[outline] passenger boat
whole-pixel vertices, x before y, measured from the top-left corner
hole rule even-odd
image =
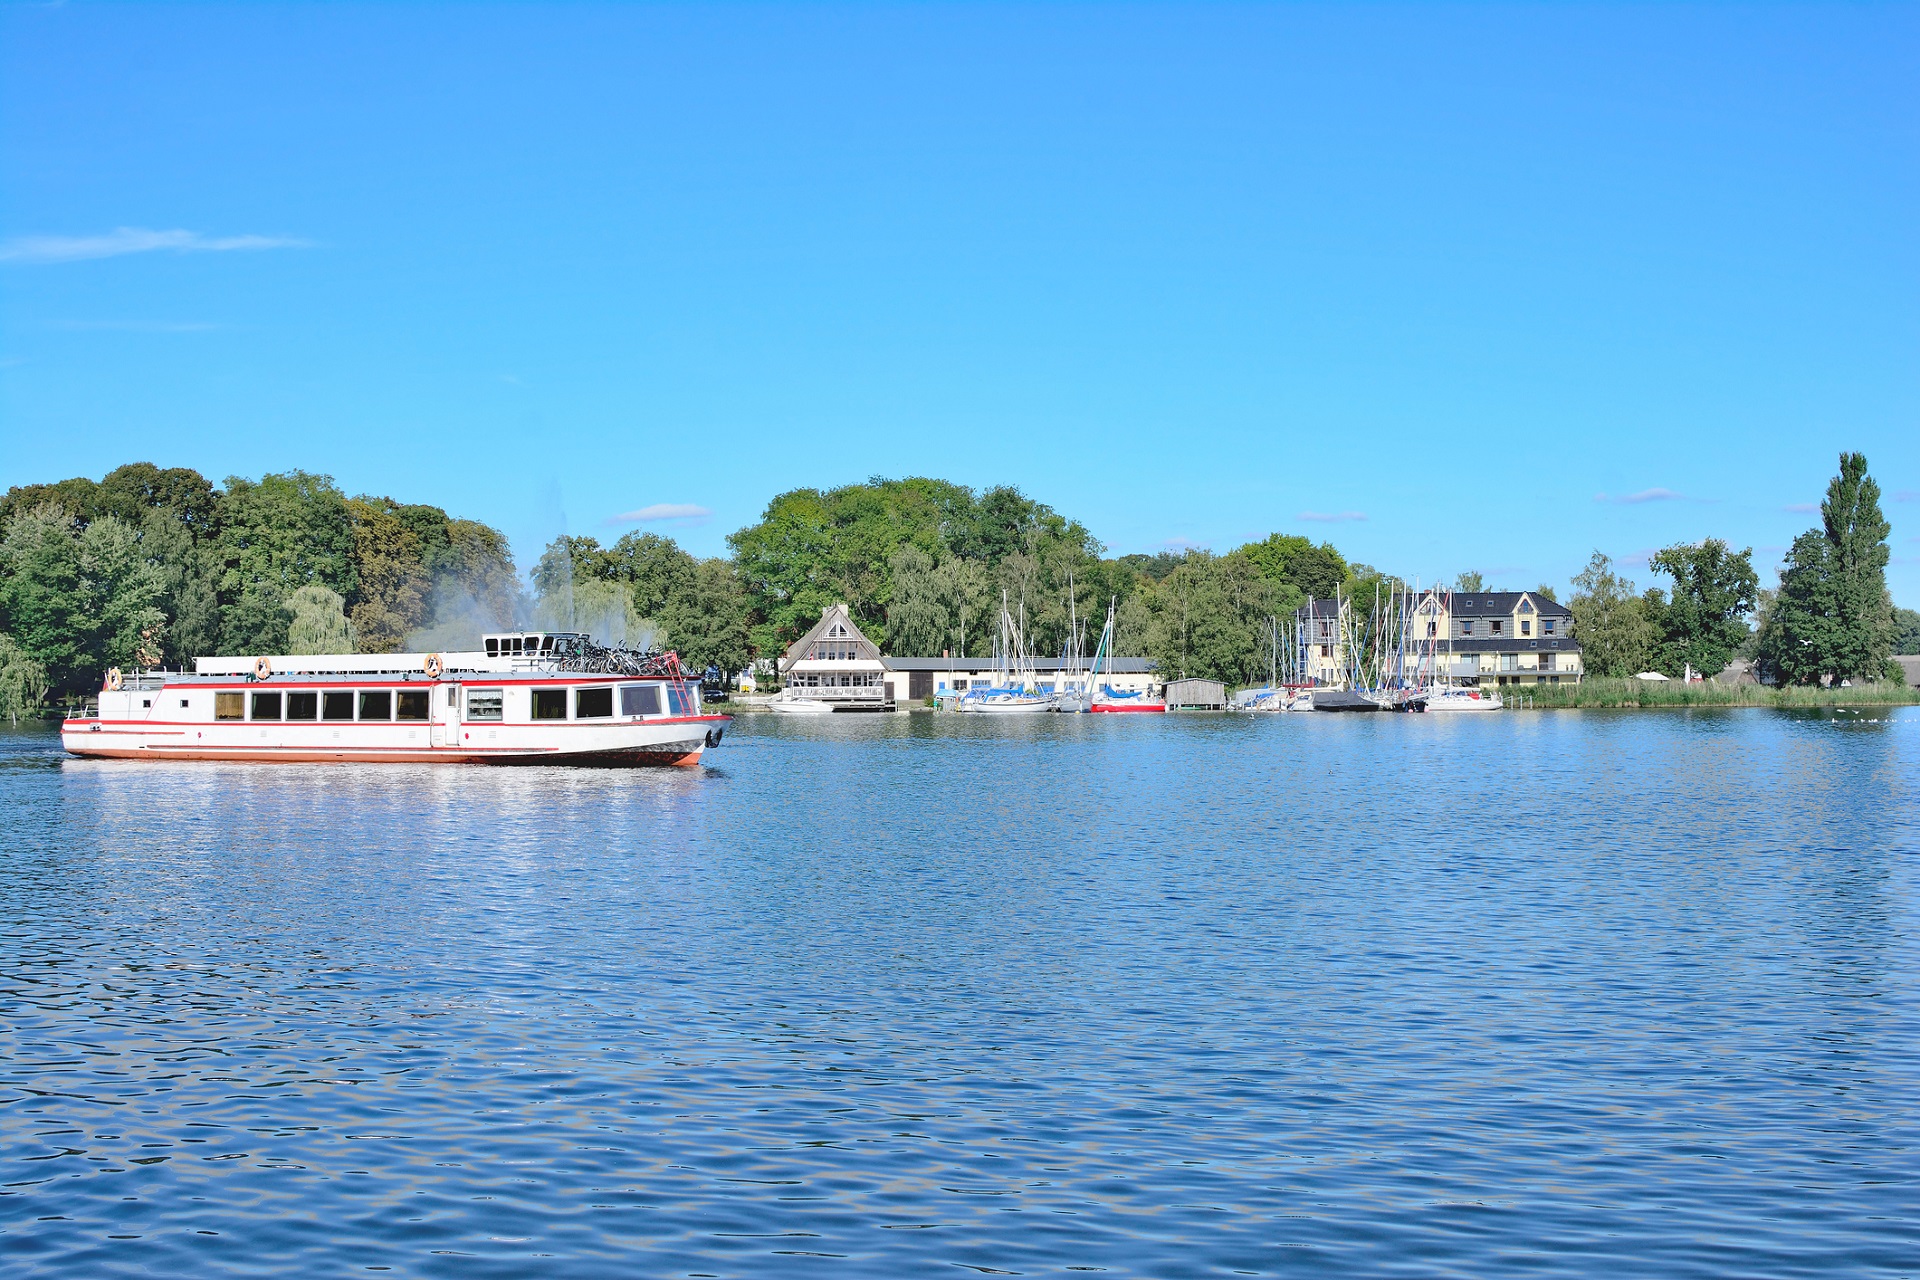
[[[732,718],[703,710],[698,680],[687,676],[673,653],[649,654],[598,645],[586,634],[537,632],[488,635],[481,651],[434,654],[285,655],[196,659],[196,672],[109,672],[97,704],[69,716],[62,728],[63,746],[74,755],[132,759],[333,762],[627,765],[693,765],[720,742]]]

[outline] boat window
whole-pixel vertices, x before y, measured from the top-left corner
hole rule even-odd
[[[392,719],[392,694],[388,691],[361,691],[359,697],[359,719],[363,721],[384,721]]]
[[[244,718],[244,698],[240,692],[215,692],[215,720],[240,720]]]
[[[575,719],[595,718],[610,718],[613,713],[613,688],[609,687],[582,688],[576,691]]]
[[[651,685],[625,685],[620,688],[621,700],[621,714],[630,717],[660,714],[660,703],[658,687]]]
[[[446,690],[446,704],[450,707],[458,706],[458,699],[459,687],[450,685]]]
[[[396,719],[404,721],[423,721],[429,719],[430,709],[430,694],[428,690],[401,690],[397,697],[397,712]]]
[[[669,713],[674,716],[684,716],[690,714],[687,695],[684,687],[676,685],[669,685],[667,689]]]
[[[537,720],[564,720],[567,716],[567,698],[565,689],[537,689],[532,692],[532,719]]]
[[[319,694],[315,692],[290,692],[286,699],[286,716],[288,720],[312,721],[317,718]]]
[[[486,655],[490,657],[495,657],[499,656],[500,644],[500,640],[496,637],[487,637],[484,642]]]
[[[353,719],[353,694],[351,690],[325,691],[322,696],[322,719],[329,721],[349,721]]]
[[[473,721],[503,721],[503,690],[495,689],[470,689],[467,694],[466,719]]]
[[[277,720],[281,718],[282,695],[278,692],[254,692],[251,698],[251,720]]]

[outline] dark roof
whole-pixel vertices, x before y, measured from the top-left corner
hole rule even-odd
[[[950,659],[945,657],[900,657],[886,656],[881,660],[888,669],[899,671],[931,671],[944,672],[950,670],[965,672],[992,670],[996,662],[990,657]],[[1115,657],[1102,662],[1116,674],[1147,674],[1155,669],[1151,660],[1141,658]],[[1065,665],[1061,659],[1035,659],[1031,660],[1031,669],[1037,674],[1059,672]]]
[[[1523,595],[1532,599],[1537,616],[1570,617],[1570,609],[1536,592],[1457,592],[1452,595],[1451,610],[1454,617],[1505,617],[1513,614]]]

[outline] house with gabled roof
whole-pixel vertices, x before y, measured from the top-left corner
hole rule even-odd
[[[1440,659],[1440,671],[1462,685],[1492,684],[1577,683],[1584,673],[1580,644],[1574,639],[1571,610],[1540,592],[1450,592],[1431,590],[1423,594],[1414,610],[1413,646],[1433,644]]]
[[[894,710],[891,687],[886,678],[886,667],[879,650],[859,629],[845,603],[837,602],[825,607],[818,623],[786,649],[778,662],[782,681],[793,696],[839,704],[850,710]]]

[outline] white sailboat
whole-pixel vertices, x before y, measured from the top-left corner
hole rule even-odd
[[[1024,714],[1043,713],[1053,710],[1058,700],[1056,694],[1039,692],[1030,660],[1027,656],[1021,627],[1014,622],[1004,590],[997,658],[996,685],[983,690],[971,690],[956,701],[955,711],[973,714]]]

